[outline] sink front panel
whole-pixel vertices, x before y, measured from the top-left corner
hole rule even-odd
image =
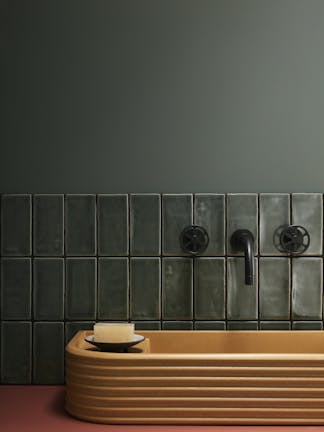
[[[242,331],[238,332],[212,331],[153,331],[141,332],[147,339],[126,353],[101,353],[83,340],[92,331],[78,333],[66,347],[66,409],[72,415],[85,420],[102,423],[159,424],[324,424],[324,332],[319,331],[295,332],[264,332]]]

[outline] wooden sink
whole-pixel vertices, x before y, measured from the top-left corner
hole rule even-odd
[[[81,419],[100,423],[157,424],[199,424],[203,425],[232,424],[310,424],[324,424],[324,331],[139,331],[147,338],[127,353],[103,353],[84,341],[84,336],[91,335],[92,331],[79,331],[66,347],[66,410],[72,415]]]

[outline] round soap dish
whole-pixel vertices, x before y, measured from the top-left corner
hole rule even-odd
[[[134,337],[132,341],[124,342],[98,342],[94,341],[94,335],[92,335],[85,337],[85,341],[95,346],[104,352],[127,352],[127,349],[143,341],[145,338],[144,336],[136,334],[134,334]]]

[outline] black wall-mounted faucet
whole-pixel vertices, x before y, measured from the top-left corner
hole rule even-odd
[[[253,285],[254,277],[254,236],[249,230],[245,229],[239,229],[234,232],[231,237],[231,246],[238,251],[244,251],[245,257],[245,285]]]

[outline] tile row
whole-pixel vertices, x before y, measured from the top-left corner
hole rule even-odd
[[[64,346],[78,330],[91,330],[94,322],[42,322],[2,321],[1,326],[1,371],[0,375],[2,384],[64,384]],[[170,330],[259,330],[323,330],[323,321],[299,321],[295,322],[285,321],[272,322],[267,321],[215,321],[148,321],[135,323],[136,330],[157,330],[161,329]]]
[[[321,320],[323,315],[322,309],[323,285],[323,259],[314,257],[300,257],[291,259],[272,257],[255,258],[256,277],[254,285],[249,286],[244,284],[244,259],[240,257],[218,258],[184,258],[167,257],[103,258],[1,258],[1,319],[6,320],[129,320],[220,320],[224,319],[235,320]]]
[[[188,225],[195,224],[203,226],[209,234],[210,241],[204,256],[238,255],[232,248],[229,241],[232,233],[239,228],[249,229],[255,236],[255,253],[266,256],[279,256],[283,254],[276,248],[274,237],[276,230],[283,225],[295,224],[304,226],[310,234],[311,240],[306,255],[322,255],[323,221],[323,194],[297,194],[147,194],[73,195],[51,194],[19,195],[5,194],[1,195],[1,255],[6,256],[150,256],[181,256],[185,255],[180,246],[179,237],[182,230]]]

